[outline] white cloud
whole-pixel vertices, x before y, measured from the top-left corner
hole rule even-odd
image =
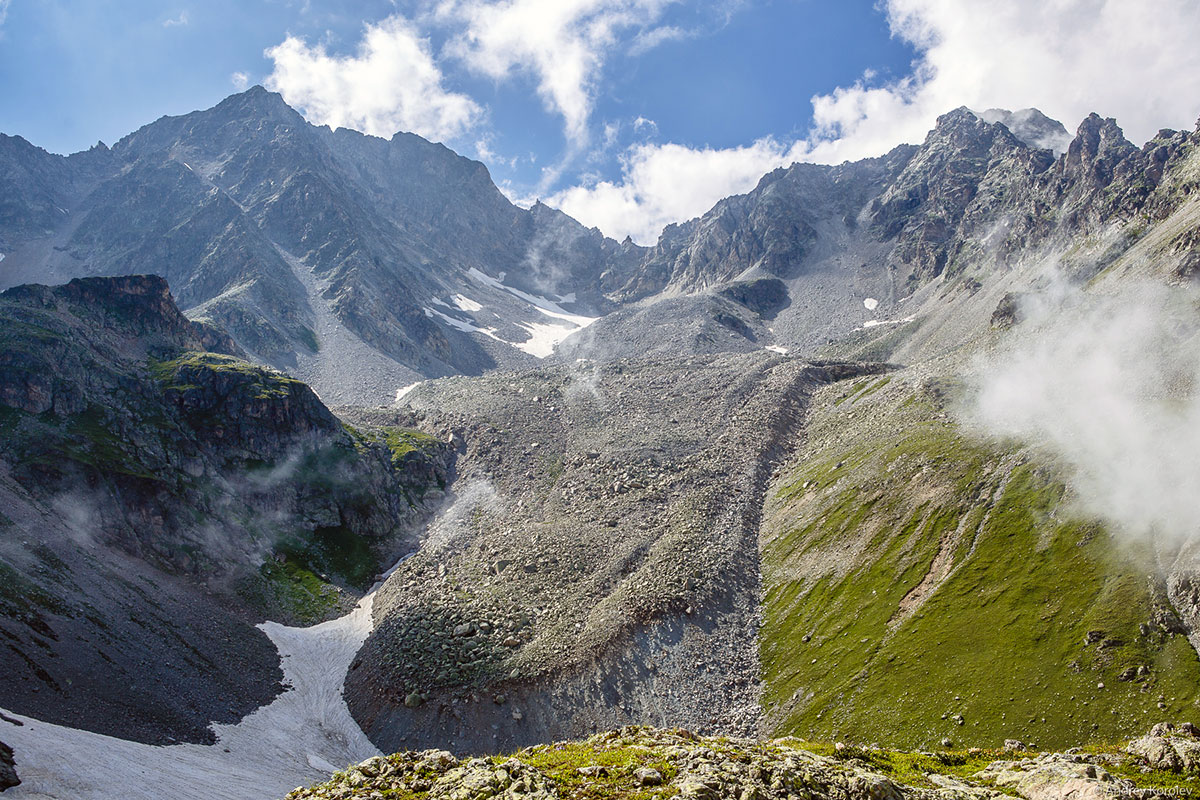
[[[237,71],[232,73],[230,78],[233,85],[238,91],[242,91],[246,89],[250,81],[249,75],[246,73],[241,71]]]
[[[628,235],[641,244],[652,244],[663,227],[669,223],[689,219],[705,212],[722,197],[751,190],[766,172],[797,160],[803,153],[803,145],[784,146],[770,139],[762,139],[749,146],[725,149],[694,149],[676,144],[639,144],[627,150],[622,159],[622,177],[619,183],[602,181],[561,191],[548,198],[547,203],[557,207],[587,225],[599,227],[606,234],[618,238]]]
[[[633,122],[633,127],[635,132],[639,132],[644,129],[657,133],[658,127],[654,121],[643,116],[638,116]]]
[[[887,0],[885,7],[893,34],[914,45],[919,55],[909,75],[881,85],[870,69],[859,82],[813,98],[814,126],[805,139],[787,145],[768,140],[729,150],[691,149],[678,145],[636,146],[627,152],[619,182],[587,183],[557,192],[549,201],[617,239],[629,233],[639,242],[652,243],[664,224],[686,220],[703,212],[723,196],[748,190],[764,172],[794,160],[833,163],[882,154],[901,142],[921,142],[940,114],[963,105],[976,109],[1037,107],[1072,130],[1091,110],[1117,118],[1133,141],[1143,142],[1162,126],[1190,127],[1200,109],[1200,5],[1192,0],[1010,0]]]
[[[640,32],[635,38],[629,49],[629,55],[634,56],[641,55],[665,43],[689,38],[695,34],[676,26],[661,26]]]
[[[499,81],[521,72],[534,76],[539,95],[547,109],[562,116],[567,140],[576,151],[588,141],[588,122],[593,106],[595,85],[608,52],[618,44],[619,33],[650,28],[672,0],[443,0],[435,16],[443,21],[465,25],[464,31],[447,45],[447,51],[461,59],[470,69]]]
[[[1116,533],[1152,538],[1175,544],[1200,538],[1196,504],[1200,493],[1200,396],[1193,389],[1200,384],[1200,329],[1195,314],[1196,292],[1157,285],[1127,285],[1116,295],[1085,293],[1059,284],[1040,295],[1028,295],[1021,311],[1029,318],[1014,330],[1007,347],[978,362],[972,401],[964,407],[965,417],[993,435],[1023,439],[1051,450],[1074,472],[1072,484],[1085,510],[1111,523]]]
[[[887,0],[886,9],[893,34],[915,46],[920,55],[910,76],[884,85],[871,85],[872,75],[862,82],[813,99],[815,120],[813,160],[832,162],[880,154],[901,141],[920,142],[941,113],[962,105],[981,110],[991,107],[1016,109],[1034,106],[1073,129],[1091,111],[1116,118],[1133,141],[1141,143],[1163,126],[1190,127],[1200,110],[1200,6],[1193,0],[1023,0]]]
[[[8,11],[10,0],[0,0],[0,27],[5,23]]]
[[[447,91],[442,84],[443,76],[432,55],[429,44],[407,20],[397,14],[367,28],[354,56],[331,56],[321,44],[311,46],[302,39],[292,36],[264,53],[275,65],[265,84],[280,93],[289,104],[300,109],[312,123],[352,128],[374,135],[388,137],[400,130],[411,131],[433,139],[453,139],[473,126],[482,111],[468,95]]]
[[[161,25],[165,28],[188,26],[189,22],[189,14],[187,10],[183,10],[176,17],[165,19]]]

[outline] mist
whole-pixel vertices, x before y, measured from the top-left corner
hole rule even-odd
[[[1146,284],[1132,286],[1115,294],[1088,293],[1055,279],[1042,291],[1027,296],[1018,304],[1020,323],[1011,331],[1006,345],[975,364],[965,417],[987,433],[1045,447],[1072,471],[1071,484],[1084,511],[1107,522],[1117,535],[1174,547],[1197,540],[1200,529],[1200,398],[1195,390],[1200,380],[1200,298],[1194,290]]]

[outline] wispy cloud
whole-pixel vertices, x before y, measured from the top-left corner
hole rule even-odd
[[[634,39],[629,48],[629,55],[634,56],[641,55],[654,49],[667,42],[684,40],[693,37],[695,33],[676,26],[661,26],[640,32]]]
[[[189,12],[185,9],[174,17],[164,20],[162,24],[163,28],[181,27],[186,26],[190,23]]]
[[[243,91],[249,85],[250,79],[249,75],[245,72],[241,71],[236,71],[230,75],[231,84],[239,91]]]
[[[0,25],[2,27],[6,20],[9,8],[10,0],[0,0]]]
[[[294,35],[264,53],[275,65],[265,84],[276,91],[314,123],[353,128],[374,135],[389,137],[399,130],[414,132],[432,139],[453,139],[473,127],[483,111],[471,97],[445,89],[442,73],[433,57],[429,41],[404,17],[395,15],[367,28],[354,56],[331,55],[322,44],[311,45]]]
[[[995,435],[1020,438],[1049,449],[1074,472],[1072,484],[1085,510],[1111,523],[1116,533],[1177,544],[1200,537],[1196,513],[1200,487],[1200,384],[1200,328],[1195,315],[1196,292],[1149,284],[1125,286],[1118,294],[1086,293],[1059,283],[1042,292],[1026,296],[1021,308],[1026,320],[1014,329],[1008,346],[977,364],[972,402],[965,407],[965,418]]]

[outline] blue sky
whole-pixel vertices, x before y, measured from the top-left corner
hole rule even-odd
[[[170,3],[147,0],[11,0],[0,43],[0,131],[20,135],[56,153],[75,152],[103,139],[109,143],[158,117],[210,106],[236,90],[230,76],[241,71],[255,84],[270,75],[273,63],[263,53],[289,34],[327,43],[330,50],[352,52],[366,23],[379,21],[396,12],[392,2],[304,3],[281,0],[211,0]],[[644,117],[656,121],[661,136],[691,145],[732,146],[770,135],[784,137],[809,128],[812,96],[853,81],[867,68],[904,75],[913,56],[912,48],[890,37],[885,15],[869,0],[761,0],[725,10],[680,6],[665,13],[663,23],[695,30],[692,38],[667,42],[645,53],[612,59],[596,98],[595,125]],[[561,124],[531,93],[528,78],[502,82],[474,76],[452,61],[446,70],[447,83],[466,91],[486,105],[500,146],[513,155],[535,152],[550,158],[563,146]],[[430,30],[435,48],[445,41],[447,30]],[[738,113],[729,113],[730,98],[739,98]]]
[[[208,107],[247,84],[266,83],[317,124],[342,124],[380,135],[411,129],[486,162],[498,184],[519,203],[540,197],[615,236],[651,241],[663,224],[700,213],[726,193],[748,190],[763,172],[794,160],[832,161],[878,154],[900,142],[919,140],[938,114],[957,106],[1040,107],[1072,128],[1090,109],[1116,116],[1136,140],[1164,126],[1182,127],[1200,113],[1200,11],[1191,0],[1070,0],[1062,3],[913,0],[505,0],[169,0],[0,0],[0,128],[60,154],[115,140],[162,115]]]

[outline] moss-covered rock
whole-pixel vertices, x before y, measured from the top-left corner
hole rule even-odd
[[[1033,753],[1012,761],[1012,752],[979,749],[913,752],[809,742],[793,739],[759,740],[697,736],[685,730],[630,727],[594,735],[584,740],[533,746],[508,755],[459,759],[444,750],[408,751],[371,759],[334,774],[330,782],[290,792],[286,800],[364,800],[383,797],[399,800],[482,800],[526,798],[548,800],[655,800],[661,798],[788,800],[799,797],[822,800],[997,800],[1012,795],[1034,800],[1128,796],[1149,800],[1177,795],[1182,787],[1167,773],[1131,769],[1120,754],[1084,753]]]

